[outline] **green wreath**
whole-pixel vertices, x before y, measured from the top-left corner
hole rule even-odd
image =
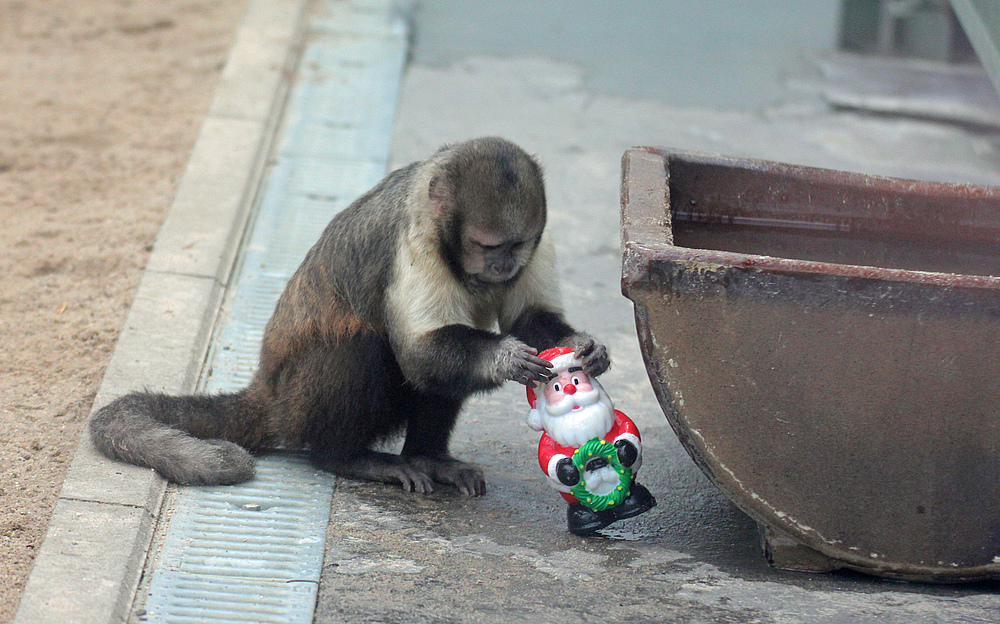
[[[581,481],[571,489],[571,493],[584,506],[594,511],[600,511],[617,506],[628,496],[632,477],[632,468],[621,465],[615,445],[597,438],[593,438],[575,451],[572,457],[573,464],[580,471]],[[619,485],[608,494],[604,495],[595,494],[588,490],[583,476],[586,471],[586,464],[591,460],[604,458],[619,476]]]

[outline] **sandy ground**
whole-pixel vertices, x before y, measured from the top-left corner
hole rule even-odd
[[[176,190],[247,0],[0,0],[0,623],[12,617],[60,487],[159,226]]]

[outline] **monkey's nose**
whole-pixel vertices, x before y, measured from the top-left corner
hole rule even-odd
[[[563,389],[564,394],[571,395],[575,394],[577,390],[576,386],[573,384],[566,384]]]

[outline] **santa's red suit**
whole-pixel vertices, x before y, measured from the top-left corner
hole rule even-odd
[[[570,493],[568,487],[558,482],[555,471],[557,462],[563,458],[571,458],[578,447],[563,446],[558,444],[547,433],[543,433],[539,442],[538,457],[541,468],[550,478],[550,483],[560,492],[567,502],[572,503],[577,502],[577,498]],[[612,444],[623,439],[627,440],[637,447],[641,449],[639,432],[632,420],[619,410],[615,410],[615,422],[602,439]],[[638,471],[641,461],[641,457],[632,466],[633,474]]]

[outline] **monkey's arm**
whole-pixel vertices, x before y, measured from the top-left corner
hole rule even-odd
[[[554,245],[548,236],[544,235],[532,260],[525,268],[516,289],[507,299],[499,316],[501,331],[515,337],[540,351],[556,346],[566,346],[572,348],[583,361],[586,372],[597,377],[610,367],[610,358],[606,347],[587,334],[576,330],[567,323],[561,309],[558,282],[555,272],[555,256]]]
[[[511,335],[540,351],[556,346],[562,345],[564,341],[577,333],[565,320],[560,312],[539,308],[529,308],[519,315],[506,331]]]
[[[403,345],[397,346],[397,357],[406,379],[421,390],[464,398],[470,394],[495,388],[509,379],[526,385],[548,380],[550,364],[537,356],[537,351],[514,336],[502,336],[461,324],[450,324],[425,333]]]
[[[605,372],[610,366],[610,357],[605,346],[587,334],[576,330],[566,322],[562,314],[554,311],[537,308],[530,308],[522,313],[510,327],[509,334],[540,351],[556,346],[566,346],[572,348],[578,357],[583,361],[584,369],[589,375],[598,376]]]

